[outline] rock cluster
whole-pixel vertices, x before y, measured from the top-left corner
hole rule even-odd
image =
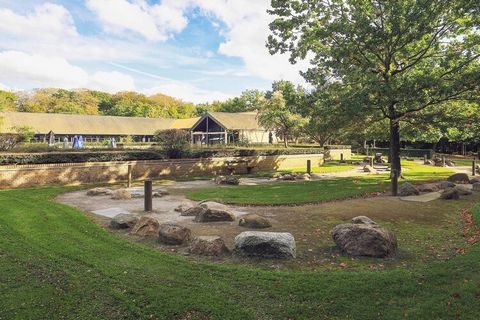
[[[419,195],[420,193],[420,191],[412,184],[408,182],[401,184],[398,190],[398,195],[403,197],[408,196]]]
[[[87,196],[110,196],[114,193],[113,192],[112,190],[107,188],[100,187],[98,188],[91,189],[87,191]]]
[[[218,185],[239,185],[240,183],[240,179],[234,176],[217,176],[214,181]]]

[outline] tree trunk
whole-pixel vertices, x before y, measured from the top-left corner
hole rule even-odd
[[[400,150],[400,127],[398,119],[390,119],[390,150],[391,172],[391,183],[392,195],[395,196],[397,195],[398,179],[401,175]]]
[[[283,136],[284,140],[284,147],[287,148],[288,148],[288,136],[286,135]]]

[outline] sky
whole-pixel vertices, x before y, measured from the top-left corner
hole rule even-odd
[[[299,72],[302,66],[289,64],[287,56],[269,54],[265,44],[269,32],[268,25],[273,19],[267,12],[271,0],[53,0],[47,1],[33,0],[0,0],[0,89],[13,91],[47,87],[54,87],[70,89],[85,88],[114,92],[132,90],[147,94],[164,93],[189,102],[199,103],[225,99],[238,95],[246,89],[267,90],[273,81],[282,79],[299,83],[303,82]]]

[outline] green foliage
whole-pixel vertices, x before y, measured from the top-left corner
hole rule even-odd
[[[156,133],[154,137],[154,141],[158,142],[168,157],[175,159],[183,157],[190,149],[190,133],[184,130],[172,129],[168,130],[163,130]]]
[[[321,1],[272,0],[271,14],[276,18],[270,25],[272,32],[267,42],[271,53],[289,53],[292,63],[309,57],[312,66],[302,74],[318,91],[327,93],[324,99],[360,121],[370,117],[377,120],[388,119],[393,168],[400,171],[399,151],[400,145],[400,122],[414,121],[419,114],[443,108],[449,102],[477,99],[480,82],[480,62],[478,2],[468,0],[450,1],[438,0],[426,1],[404,0],[382,1]]]
[[[287,105],[286,101],[281,91],[276,91],[271,94],[271,98],[264,102],[259,114],[258,121],[265,129],[275,131],[276,135],[283,138],[285,148],[287,148],[289,139],[298,134],[305,123],[305,119],[293,110],[295,106]]]
[[[0,90],[0,112],[5,111],[15,111],[16,107],[16,102],[18,98],[16,94],[12,92]]]

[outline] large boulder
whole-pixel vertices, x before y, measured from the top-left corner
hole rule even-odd
[[[383,257],[389,256],[395,253],[397,248],[397,242],[395,234],[391,231],[387,229],[379,227],[378,225],[366,224],[360,224],[348,223],[339,225],[333,228],[332,233],[333,240],[340,249],[349,255],[354,256]]]
[[[447,182],[448,181],[455,183],[462,183],[466,184],[470,183],[470,180],[468,174],[464,173],[456,173],[447,178]]]
[[[144,216],[139,219],[139,220],[134,227],[132,231],[134,234],[142,236],[155,236],[157,235],[159,231],[160,225],[157,219],[153,217],[149,216]]]
[[[474,178],[473,176],[471,180],[470,178],[470,182],[471,184],[480,183],[480,178],[479,176],[475,176]]]
[[[443,191],[441,195],[441,199],[448,200],[456,200],[460,198],[460,194],[458,190],[455,188],[448,188]]]
[[[110,223],[110,227],[114,229],[127,229],[132,227],[138,222],[138,218],[136,215],[132,214],[119,214],[115,216],[114,216],[111,221]]]
[[[295,240],[292,234],[288,233],[252,231],[247,231],[241,233],[235,237],[234,241],[235,243],[235,248],[234,250],[236,254],[244,256],[254,256],[266,258],[275,258],[286,259],[295,258],[296,252],[296,247]]]
[[[377,223],[368,217],[364,216],[357,216],[353,218],[352,219],[352,223],[355,224],[376,225],[377,225]]]
[[[158,235],[159,237],[159,241],[165,244],[174,245],[180,245],[185,243],[189,241],[191,237],[191,230],[185,227],[179,225],[167,223],[168,224],[161,224],[159,227],[159,231]]]
[[[208,222],[229,221],[235,221],[235,215],[224,205],[219,203],[213,202],[206,202],[199,205],[200,209],[198,209],[198,213],[195,217],[194,222]]]
[[[181,212],[181,216],[193,216],[195,217],[201,213],[204,213],[207,209],[199,205],[200,206],[193,206]]]
[[[268,228],[272,226],[269,220],[261,216],[254,214],[243,215],[239,220],[239,226],[246,227],[246,228],[259,229]]]
[[[91,189],[87,191],[87,196],[110,196],[114,193],[113,192],[112,190],[107,188],[100,187],[98,188]]]
[[[128,190],[124,189],[117,189],[119,190],[115,190],[112,195],[112,199],[117,200],[127,200],[132,199],[132,195]]]
[[[408,182],[404,183],[399,187],[398,193],[400,197],[401,195],[402,197],[407,196],[419,195],[420,193],[418,189],[412,184]]]
[[[217,176],[215,179],[215,183],[218,185],[239,185],[240,181],[237,177],[233,176]]]
[[[307,173],[303,173],[305,174],[301,174],[295,177],[297,178],[295,179],[300,180],[307,181],[311,180],[311,175]]]
[[[191,241],[190,247],[190,252],[194,254],[200,255],[215,256],[220,256],[229,253],[229,249],[226,246],[222,238],[218,236],[200,236]]]

